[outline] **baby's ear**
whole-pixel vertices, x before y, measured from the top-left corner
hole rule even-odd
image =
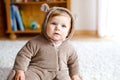
[[[41,11],[46,12],[48,12],[49,8],[48,4],[45,3],[41,5]]]
[[[78,19],[78,18],[77,14],[72,13],[73,15],[74,20],[77,21]]]

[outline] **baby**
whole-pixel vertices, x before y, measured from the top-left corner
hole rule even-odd
[[[79,70],[78,57],[76,52],[74,48],[69,41],[73,34],[74,30],[74,21],[73,17],[71,13],[68,9],[60,7],[56,7],[48,8],[50,7],[46,4],[43,4],[41,9],[46,12],[46,15],[44,21],[42,25],[42,29],[40,34],[36,36],[27,42],[18,53],[16,57],[14,65],[12,70],[9,76],[8,75],[8,80],[81,80],[79,74]]]

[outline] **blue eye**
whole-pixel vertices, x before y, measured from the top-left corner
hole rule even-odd
[[[54,22],[50,24],[54,25],[58,25]]]
[[[66,28],[65,24],[64,26],[63,24],[62,27]]]

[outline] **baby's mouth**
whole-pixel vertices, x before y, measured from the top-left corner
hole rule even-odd
[[[54,33],[54,35],[61,35],[58,33]]]

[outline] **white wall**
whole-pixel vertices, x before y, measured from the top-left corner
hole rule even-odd
[[[96,0],[71,0],[71,9],[73,13],[77,18],[76,24],[75,25],[75,29],[84,30],[96,30]]]

